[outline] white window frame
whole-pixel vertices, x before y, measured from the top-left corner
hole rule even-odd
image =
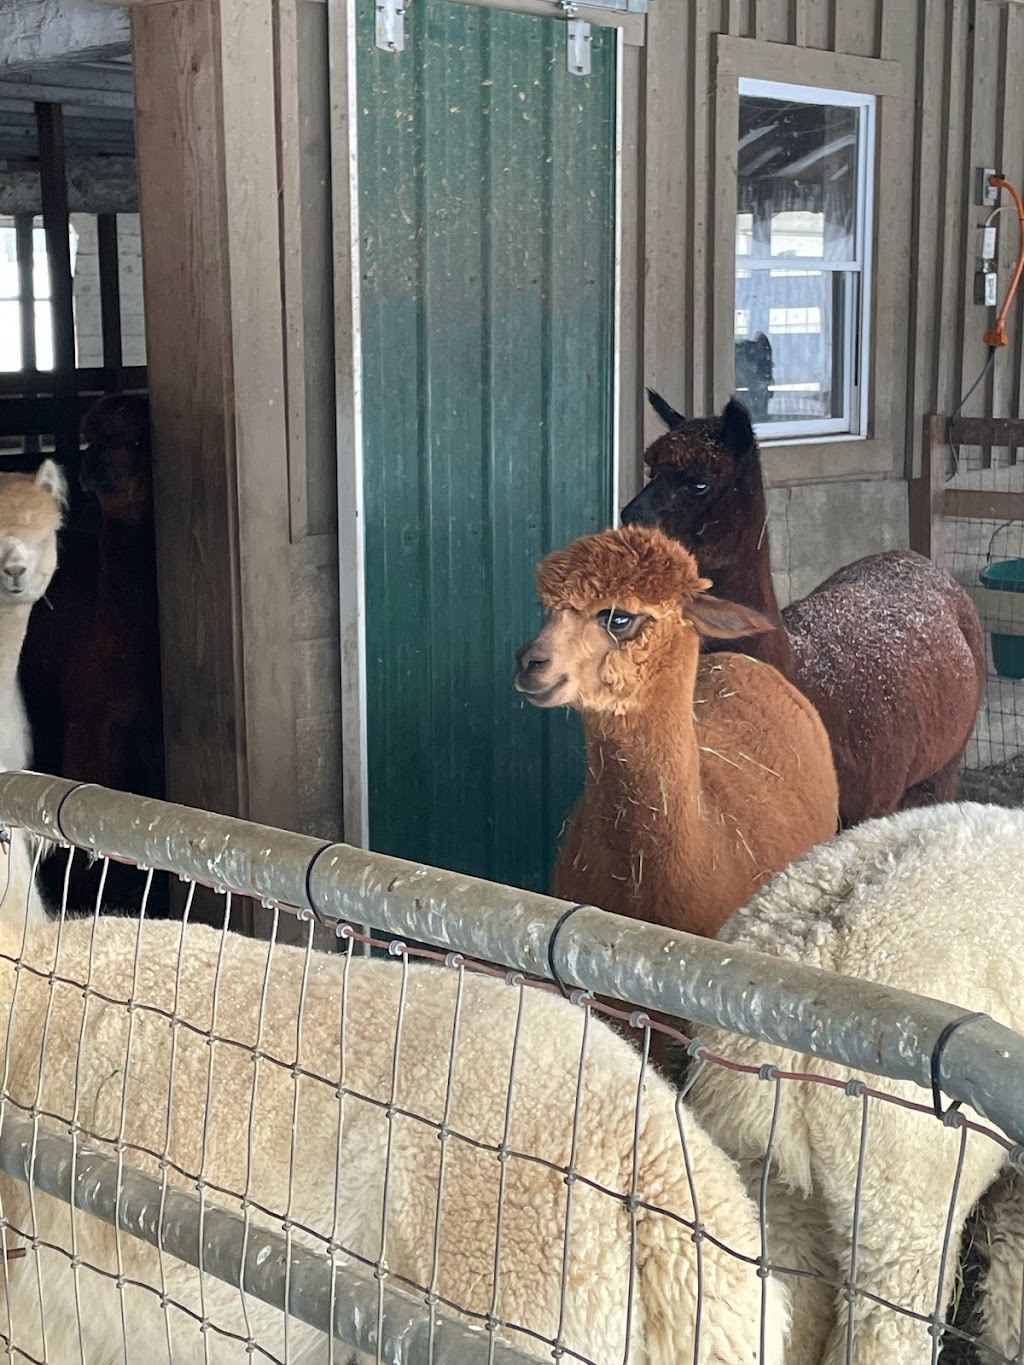
[[[871,323],[873,308],[873,244],[875,232],[874,188],[877,156],[877,99],[873,94],[816,86],[808,86],[741,76],[738,83],[738,97],[753,96],[818,106],[827,105],[859,110],[854,242],[855,258],[849,261],[799,257],[798,269],[845,274],[847,285],[843,386],[845,412],[842,416],[756,423],[755,432],[762,445],[838,436],[850,440],[864,440],[868,431],[872,346]],[[769,262],[752,264],[744,259],[744,268],[756,271],[773,269]]]

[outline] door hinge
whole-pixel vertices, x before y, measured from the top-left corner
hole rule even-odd
[[[400,52],[404,50],[404,28],[405,0],[375,0],[375,44],[378,49],[390,52]]]

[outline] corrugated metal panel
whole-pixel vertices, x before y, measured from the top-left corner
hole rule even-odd
[[[510,689],[514,650],[538,625],[533,582],[535,562],[547,550],[608,522],[610,510],[614,206],[615,35],[594,29],[592,77],[567,75],[564,24],[430,0],[408,10],[404,54],[386,56],[373,47],[373,3],[361,0],[358,66],[363,353],[370,838],[374,848],[526,886],[546,886],[559,827],[581,784],[581,738],[575,718],[530,712]]]

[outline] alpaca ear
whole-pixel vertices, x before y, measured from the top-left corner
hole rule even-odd
[[[683,415],[676,411],[661,395],[651,388],[646,389],[647,394],[650,405],[655,412],[670,429],[677,427],[685,421]]]
[[[762,633],[775,629],[774,624],[759,612],[738,603],[728,601],[703,592],[686,603],[683,608],[683,615],[694,627],[698,634],[712,638],[731,639]]]
[[[722,428],[724,443],[734,458],[740,459],[749,454],[756,443],[748,409],[734,397],[727,402],[722,414]]]
[[[51,495],[62,510],[66,509],[68,504],[68,487],[66,479],[62,471],[53,459],[45,459],[38,468],[35,478],[35,483]]]

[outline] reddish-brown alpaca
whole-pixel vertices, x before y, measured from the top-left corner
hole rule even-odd
[[[657,526],[697,556],[701,571],[711,577],[716,592],[760,611],[777,629],[737,644],[736,649],[772,664],[813,702],[830,736],[839,783],[841,820],[846,826],[902,808],[954,800],[963,752],[974,725],[984,686],[986,667],[982,629],[973,603],[953,578],[923,557],[906,549],[867,557],[838,571],[807,596],[780,611],[772,582],[764,487],[759,453],[747,411],[733,399],[718,418],[686,420],[652,391],[651,404],[671,429],[645,453],[652,480],[622,512],[623,524]]]
[[[741,654],[723,653],[700,658],[699,634],[730,638],[767,627],[757,613],[710,596],[691,556],[661,532],[632,527],[583,538],[544,559],[538,572],[539,595],[550,619],[517,656],[516,687],[538,706],[570,705],[582,712],[588,763],[582,796],[568,823],[553,880],[555,895],[709,937],[770,875],[836,832],[838,792],[826,732],[810,703],[774,669]]]

